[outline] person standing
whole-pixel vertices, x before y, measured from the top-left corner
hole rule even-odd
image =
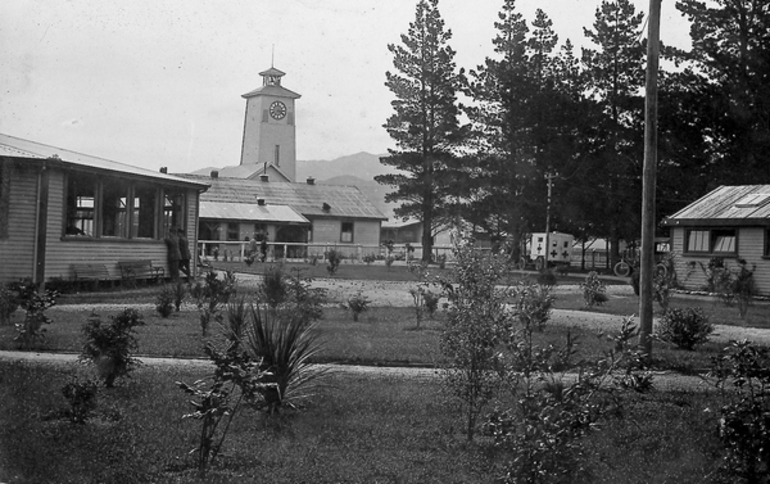
[[[265,234],[261,241],[260,245],[261,257],[261,262],[266,262],[267,258],[267,254],[268,244],[267,245],[268,236],[269,235]]]
[[[181,258],[179,243],[178,233],[176,228],[172,228],[164,240],[167,246],[168,252],[168,261],[170,276],[172,281],[176,281],[179,276],[179,262]]]
[[[190,282],[191,278],[190,267],[191,251],[190,253],[189,243],[184,230],[179,228],[178,233],[178,242],[180,255],[179,266],[179,270],[185,274],[187,278],[187,282]]]

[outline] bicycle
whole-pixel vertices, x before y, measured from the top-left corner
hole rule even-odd
[[[639,261],[636,259],[629,259],[624,255],[621,260],[613,267],[614,274],[619,277],[629,277],[634,271],[639,270]],[[663,262],[657,262],[655,265],[655,271],[654,273],[656,277],[666,277],[668,273],[668,266]]]

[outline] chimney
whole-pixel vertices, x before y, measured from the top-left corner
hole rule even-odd
[[[331,207],[328,203],[324,202],[322,206],[322,209],[323,211],[328,213],[331,209]]]
[[[210,174],[211,178],[213,179],[217,179],[219,175],[219,172],[216,170],[212,170]]]
[[[168,172],[168,171],[167,167],[160,167],[160,173],[167,174]]]
[[[311,176],[309,176],[306,181],[308,185],[315,185],[315,178]]]
[[[264,198],[257,198],[257,202],[258,206],[262,206],[266,205],[266,202]]]
[[[260,177],[261,182],[268,182],[269,178],[270,177],[266,174],[261,174]]]

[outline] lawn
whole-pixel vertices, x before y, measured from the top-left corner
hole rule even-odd
[[[505,453],[492,447],[488,437],[480,436],[473,445],[466,443],[456,405],[445,400],[435,379],[337,374],[330,377],[325,391],[300,412],[287,411],[266,421],[249,408],[238,414],[222,455],[204,483],[472,483],[493,482],[508,458]],[[0,371],[0,483],[172,483],[197,482],[189,450],[194,447],[199,423],[181,418],[190,409],[186,396],[173,385],[178,380],[190,382],[206,376],[201,369],[142,367],[115,388],[101,391],[95,417],[83,426],[60,420],[45,420],[45,416],[66,406],[59,389],[76,374],[85,371],[81,365],[40,365],[1,362]],[[703,412],[717,403],[714,395],[671,392],[624,396],[624,415],[607,420],[583,442],[592,483],[627,483],[674,482],[681,484],[705,482],[719,462],[715,412]]]

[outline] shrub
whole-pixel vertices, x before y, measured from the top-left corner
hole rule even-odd
[[[225,273],[223,279],[219,279],[217,273],[212,271],[206,274],[203,284],[196,282],[196,285],[192,287],[190,294],[196,301],[196,305],[199,311],[199,317],[203,336],[207,335],[209,324],[213,321],[221,324],[223,316],[220,312],[221,306],[227,304],[231,296],[235,293],[237,281],[233,273],[229,271]]]
[[[438,308],[438,304],[441,296],[440,293],[434,292],[427,289],[423,289],[423,293],[422,295],[424,308],[430,318],[433,318]]]
[[[92,380],[72,380],[61,389],[62,394],[67,401],[69,406],[65,414],[72,423],[84,424],[97,405],[98,383]]]
[[[350,311],[353,316],[353,321],[357,322],[360,314],[368,310],[368,306],[370,301],[360,290],[357,293],[349,298],[346,305],[344,305],[344,308]]]
[[[755,346],[746,340],[739,342],[733,341],[713,363],[709,376],[720,391],[722,405],[720,410],[719,435],[726,451],[721,468],[725,482],[738,482],[755,483],[766,482],[770,465],[770,396],[767,390],[770,386],[770,354],[768,348]]]
[[[304,400],[312,396],[317,388],[319,377],[325,373],[324,369],[312,365],[312,359],[320,349],[314,325],[309,323],[292,311],[263,311],[257,306],[252,305],[250,310],[251,318],[246,332],[245,349],[252,359],[261,361],[260,369],[264,374],[261,383],[271,383],[276,385],[260,389],[263,400],[259,405],[270,414],[278,412],[281,406],[288,405],[295,407]]]
[[[191,385],[177,380],[176,385],[183,391],[194,398],[190,403],[195,410],[191,413],[183,415],[183,419],[192,419],[201,421],[198,446],[189,453],[196,454],[198,477],[204,477],[208,468],[220,452],[233,419],[244,401],[253,402],[259,398],[260,392],[273,385],[261,381],[265,376],[259,369],[259,361],[254,361],[246,355],[233,350],[230,346],[223,351],[215,349],[211,344],[206,344],[204,351],[216,367],[213,377],[208,385],[205,380],[199,380]],[[220,425],[226,417],[226,422],[222,429]]]
[[[538,274],[537,279],[537,283],[542,286],[553,286],[557,284],[557,278],[553,270],[549,268],[543,268]]]
[[[555,298],[550,292],[550,286],[536,285],[530,283],[522,282],[512,289],[511,294],[514,309],[517,320],[523,328],[541,331],[549,319]]]
[[[499,367],[499,345],[504,335],[510,316],[506,308],[506,292],[496,287],[506,275],[507,267],[503,260],[495,256],[487,256],[476,249],[471,238],[466,236],[457,236],[453,250],[456,261],[451,280],[443,281],[446,296],[449,300],[448,317],[440,335],[440,346],[443,357],[442,379],[443,387],[448,394],[459,401],[467,439],[473,441],[478,420],[482,412],[495,395],[501,383],[497,371]]]
[[[440,255],[436,257],[436,261],[440,269],[445,269],[447,261],[447,255],[445,254],[440,254]]]
[[[595,306],[600,306],[607,301],[606,290],[606,286],[595,271],[591,271],[580,285],[583,291],[584,300],[586,307],[591,308]]]
[[[296,273],[287,277],[287,296],[284,302],[282,310],[292,312],[297,317],[306,323],[322,319],[323,315],[323,306],[327,298],[325,289],[312,287],[312,278],[305,278],[301,277],[299,269],[295,269]]]
[[[164,285],[160,293],[156,297],[155,310],[163,318],[169,317],[174,310],[175,288]]]
[[[370,253],[363,256],[363,262],[364,262],[368,265],[370,265],[377,260],[375,254]]]
[[[235,352],[240,348],[241,343],[245,337],[245,333],[248,322],[249,312],[249,307],[243,296],[234,301],[228,302],[226,306],[226,314],[222,326],[223,335]]]
[[[659,326],[658,337],[663,340],[675,344],[677,347],[688,350],[693,350],[695,346],[708,341],[710,335],[713,331],[713,326],[709,323],[708,318],[701,308],[670,308],[665,310],[660,319]]]
[[[330,276],[334,276],[338,270],[341,263],[345,256],[339,251],[335,249],[331,249],[326,253],[327,263],[327,271]]]
[[[394,256],[388,255],[385,260],[385,264],[388,269],[390,269],[393,264],[395,260]]]
[[[42,293],[38,291],[37,285],[27,280],[15,284],[11,287],[17,292],[17,298],[19,306],[25,310],[25,316],[23,322],[15,324],[15,329],[17,334],[14,341],[26,348],[31,347],[34,343],[45,339],[45,331],[44,324],[50,324],[51,320],[46,316],[45,311],[56,304],[56,300],[59,295],[57,291],[46,290]]]
[[[733,278],[731,289],[733,295],[738,304],[739,313],[741,318],[745,319],[749,306],[753,303],[753,299],[757,292],[755,281],[753,275],[756,269],[756,265],[749,269],[745,260],[739,259],[739,267]]]
[[[275,308],[284,302],[287,297],[287,286],[285,273],[282,265],[271,265],[265,272],[262,281],[259,286],[259,292],[261,299],[265,301],[270,308]]]
[[[135,328],[145,324],[141,316],[136,310],[127,308],[117,315],[110,317],[110,324],[105,325],[97,315],[93,312],[83,330],[85,338],[84,345],[80,356],[81,360],[89,361],[95,364],[99,375],[106,387],[113,387],[116,379],[129,374],[136,365],[136,361],[130,354],[137,349],[138,343],[135,334]]]
[[[0,325],[9,323],[11,316],[19,307],[19,303],[17,293],[10,288],[8,284],[4,286],[0,286]]]

